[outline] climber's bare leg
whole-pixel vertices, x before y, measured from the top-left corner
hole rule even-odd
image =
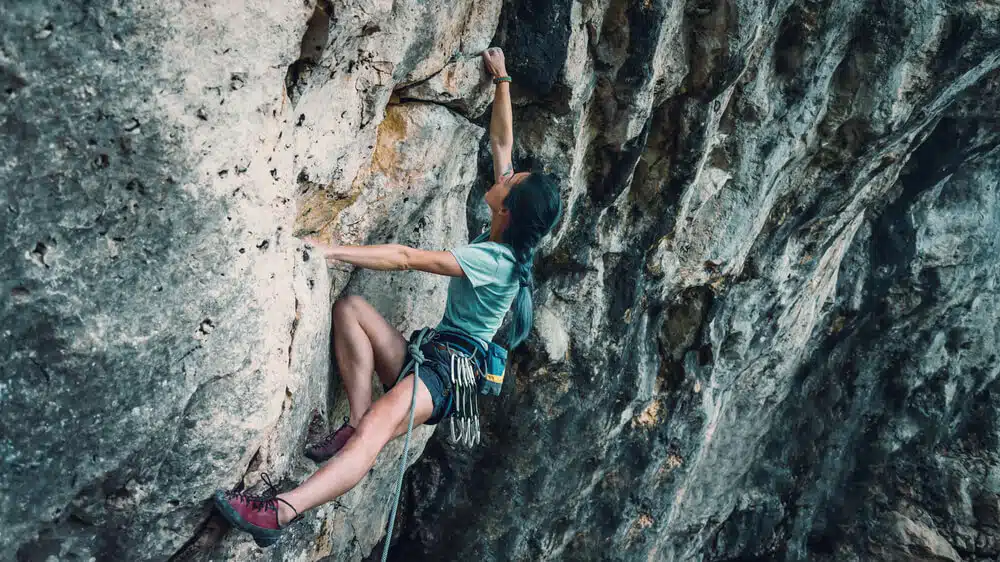
[[[407,417],[400,421],[400,422],[395,429],[389,441],[391,441],[406,434],[408,427],[409,418]],[[422,423],[415,418],[413,426],[415,428],[419,426]]]
[[[363,417],[355,433],[335,456],[298,487],[291,491],[277,496],[291,504],[301,513],[339,497],[355,486],[374,464],[379,453],[392,436],[400,423],[407,424],[411,401],[412,385],[415,378],[411,373],[375,403],[368,414]],[[431,395],[423,382],[418,381],[414,420],[414,426],[421,424],[431,417],[433,407]],[[279,502],[279,523],[284,524],[294,516],[294,512],[283,503]]]
[[[350,409],[349,424],[356,429],[371,406],[372,398],[371,373],[374,369],[383,384],[393,384],[404,364],[407,342],[403,335],[390,324],[363,297],[349,296],[336,302],[333,308],[334,351],[348,399]]]

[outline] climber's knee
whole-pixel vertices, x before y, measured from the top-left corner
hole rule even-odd
[[[333,306],[333,315],[335,322],[337,319],[356,318],[359,307],[367,304],[364,298],[356,295],[349,295],[336,301]]]

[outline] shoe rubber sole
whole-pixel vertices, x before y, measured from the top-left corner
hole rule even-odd
[[[328,460],[333,457],[333,455],[327,456],[316,454],[311,453],[308,449],[304,452],[304,456],[308,458],[314,462],[318,464],[322,463]]]
[[[217,508],[224,517],[229,523],[242,531],[251,534],[256,544],[262,547],[269,547],[276,543],[282,534],[282,530],[274,530],[262,528],[252,524],[243,519],[239,514],[229,503],[225,496],[225,491],[219,490],[214,493],[213,499]]]
[[[322,464],[336,456],[337,456],[337,452],[329,456],[322,455],[310,452],[308,449],[303,454],[310,460],[317,464]]]

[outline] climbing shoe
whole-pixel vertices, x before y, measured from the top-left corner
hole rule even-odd
[[[352,437],[356,430],[355,428],[349,425],[349,418],[345,417],[343,425],[338,429],[328,435],[319,442],[306,449],[305,454],[306,457],[318,463],[324,462],[334,456],[347,442]]]
[[[262,480],[268,487],[268,491],[264,495],[258,496],[247,493],[228,492],[220,490],[216,491],[214,498],[215,506],[230,524],[239,529],[251,534],[255,542],[262,547],[267,547],[276,543],[283,532],[284,527],[280,526],[278,520],[278,502],[286,503],[297,515],[287,524],[293,523],[302,517],[293,506],[284,500],[277,497],[278,492],[271,482],[267,474],[262,474]]]

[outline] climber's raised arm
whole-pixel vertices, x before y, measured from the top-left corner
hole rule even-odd
[[[339,261],[368,269],[388,271],[397,270],[414,270],[454,277],[463,277],[464,273],[452,252],[423,250],[396,244],[364,246],[330,246],[312,238],[306,238],[305,241],[322,252],[326,259]]]
[[[512,128],[512,113],[510,97],[510,81],[506,70],[504,54],[500,48],[493,47],[482,53],[486,69],[491,75],[496,83],[495,95],[492,112],[490,130],[491,151],[493,157],[495,180],[498,183],[514,175],[512,163],[513,133]],[[496,81],[504,77],[506,81]]]

